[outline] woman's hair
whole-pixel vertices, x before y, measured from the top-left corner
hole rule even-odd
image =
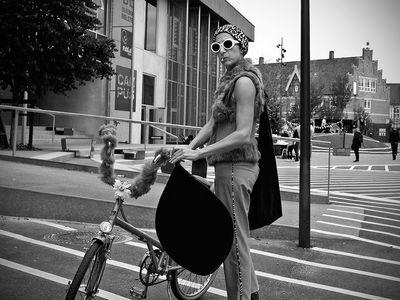
[[[230,34],[233,38],[239,42],[239,45],[242,50],[242,52],[243,56],[247,54],[248,50],[248,39],[247,37],[241,29],[234,25],[230,24],[226,24],[218,28],[215,32],[213,37],[213,41],[215,42],[216,36],[221,33],[226,33]]]

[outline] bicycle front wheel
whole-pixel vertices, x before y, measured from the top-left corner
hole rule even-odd
[[[97,240],[93,243],[86,252],[82,261],[70,285],[65,300],[83,299],[95,299],[105,267],[106,263],[105,249],[104,248],[103,243]]]
[[[172,275],[171,288],[174,294],[178,299],[183,300],[192,300],[200,298],[201,296],[205,294],[213,282],[217,274],[218,270],[211,274],[204,276],[195,274],[183,268],[173,272]]]

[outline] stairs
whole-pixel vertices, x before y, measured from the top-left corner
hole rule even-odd
[[[52,129],[44,126],[33,126],[33,140],[32,142],[33,146],[42,145],[49,145],[53,144],[61,147],[61,139],[70,137],[77,138],[92,138],[94,137],[83,132],[78,131],[74,129],[70,130],[64,130],[64,128],[56,128],[54,135],[52,133]],[[17,132],[17,144],[22,143],[22,129],[19,125]],[[25,143],[27,144],[29,141],[29,127],[26,128],[25,135]],[[10,139],[10,125],[6,125],[7,138]]]

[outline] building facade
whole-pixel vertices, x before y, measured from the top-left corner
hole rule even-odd
[[[36,106],[44,109],[100,115],[134,120],[197,126],[202,126],[210,116],[213,95],[221,69],[215,54],[210,51],[210,41],[215,30],[218,26],[229,23],[239,26],[246,34],[250,41],[254,41],[254,26],[226,1],[204,0],[95,0],[98,5],[97,16],[103,25],[91,33],[99,39],[106,37],[113,39],[116,43],[118,51],[113,62],[117,74],[110,80],[96,80],[63,95],[49,93],[37,101]],[[134,124],[130,126],[124,121],[118,124],[118,138],[119,142],[142,143],[163,142],[176,139],[155,128]],[[56,127],[71,127],[89,134],[96,134],[99,126],[105,122],[98,119],[56,116]],[[44,115],[37,115],[37,125],[51,126],[51,118]],[[177,136],[188,133],[178,129],[165,128],[165,130]]]
[[[367,115],[370,122],[370,132],[363,132],[381,141],[386,141],[390,125],[389,111],[390,103],[389,89],[386,83],[386,80],[382,78],[382,70],[378,70],[378,61],[373,59],[373,50],[368,47],[362,49],[362,55],[355,57],[334,58],[334,51],[330,51],[328,59],[314,60],[310,61],[310,78],[311,84],[316,83],[317,86],[323,87],[321,91],[322,94],[321,101],[329,100],[332,95],[331,89],[332,85],[338,77],[346,77],[348,86],[351,91],[351,98],[344,109],[342,118],[349,121],[352,120],[355,124],[362,125],[364,121],[360,115]],[[271,81],[279,87],[277,92],[281,95],[282,117],[285,118],[296,100],[300,98],[300,61],[293,62],[286,62],[284,66],[282,63],[260,64],[256,65],[261,71],[264,77],[264,81]],[[313,118],[317,119],[321,119],[325,116],[314,115]]]
[[[400,129],[400,83],[388,83],[387,86],[389,87],[390,91],[390,110],[389,114],[390,122],[393,127],[397,129]]]

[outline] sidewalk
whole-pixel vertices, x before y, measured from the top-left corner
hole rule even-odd
[[[98,167],[100,163],[99,150],[101,145],[97,145],[93,158],[75,158],[73,153],[53,150],[27,151],[17,151],[15,157],[10,150],[0,150],[0,158],[2,162],[0,168],[0,191],[3,200],[0,214],[7,215],[57,219],[97,223],[103,220],[112,207],[113,199],[113,192],[111,187],[106,185],[99,180]],[[136,200],[131,198],[126,203],[125,208],[127,214],[136,226],[154,228],[154,215],[158,200],[170,175],[160,172],[154,185],[149,193]],[[299,220],[298,193],[281,190],[282,202],[284,214],[274,225],[265,227],[263,231],[256,233],[263,237],[270,235],[297,235]],[[311,166],[346,165],[352,165],[354,157],[350,156],[331,156],[329,161],[328,152],[314,152],[311,158]],[[115,170],[129,179],[137,175],[144,161],[116,159]],[[311,225],[325,212],[328,206],[323,197],[312,195],[311,204]],[[391,155],[373,154],[360,154],[361,165],[364,161],[370,164],[400,164],[400,161],[391,161]],[[278,168],[299,168],[300,163],[276,157]],[[146,154],[146,158],[151,159],[154,153],[154,146]],[[213,168],[210,167],[207,174],[209,180],[213,180]],[[190,162],[184,162],[185,167],[190,170]],[[73,170],[79,172],[71,172],[65,170]]]

